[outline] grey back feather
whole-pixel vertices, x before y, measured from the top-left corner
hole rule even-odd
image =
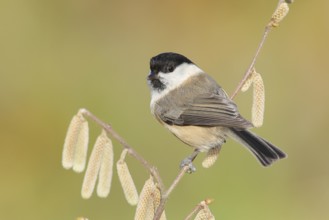
[[[252,127],[252,124],[241,116],[238,111],[236,104],[230,99],[222,88],[211,77],[206,74],[200,74],[190,78],[179,87],[171,91],[170,99],[168,96],[164,96],[155,103],[155,109],[154,114],[166,123],[181,126],[186,126],[191,125],[198,126],[213,127],[217,126],[232,127],[239,129],[244,129]]]

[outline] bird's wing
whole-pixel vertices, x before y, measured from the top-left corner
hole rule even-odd
[[[243,118],[238,112],[236,104],[227,97],[222,95],[224,92],[223,90],[220,94],[210,93],[212,94],[207,93],[199,95],[193,99],[193,101],[182,106],[179,111],[169,109],[165,112],[159,115],[164,122],[168,124],[172,124],[180,126],[186,126],[190,125],[199,126],[209,126],[207,127],[219,126],[239,128],[245,129],[253,126],[250,122]]]

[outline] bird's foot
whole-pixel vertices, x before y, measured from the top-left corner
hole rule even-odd
[[[200,152],[197,148],[190,156],[182,160],[180,164],[180,168],[182,169],[186,167],[187,167],[185,172],[190,174],[195,172],[196,170],[196,169],[192,162],[193,162],[193,161],[199,153]]]
[[[186,173],[189,173],[190,174],[196,171],[196,169],[192,162],[192,161],[189,157],[184,159],[183,159],[180,164],[180,168],[183,169],[186,167],[187,167],[186,169]]]

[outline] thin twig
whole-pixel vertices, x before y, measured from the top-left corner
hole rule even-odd
[[[169,196],[176,187],[181,180],[184,176],[186,172],[189,168],[189,165],[185,165],[180,171],[177,176],[174,180],[170,187],[164,192],[163,193],[161,198],[160,203],[155,213],[154,220],[159,220],[164,210],[166,202],[167,202]]]
[[[184,220],[191,220],[194,215],[200,211],[203,207],[203,206],[199,204],[194,207],[194,208]]]
[[[206,199],[202,201],[194,207],[194,208],[184,220],[188,220],[192,219],[193,216],[201,210],[205,208],[205,206],[207,206],[214,201],[212,200],[214,199]]]
[[[269,33],[272,28],[272,26],[266,26],[263,36],[260,43],[259,44],[255,54],[249,67],[245,73],[242,80],[240,82],[231,96],[231,99],[233,99],[241,89],[244,84],[252,72],[252,70],[254,67],[260,51],[262,48],[264,44],[265,40],[266,40]]]
[[[97,117],[89,111],[86,109],[80,109],[80,112],[85,116],[92,120],[99,125],[109,134],[121,144],[124,148],[128,149],[128,153],[132,156],[144,166],[150,173],[154,178],[157,183],[159,184],[159,188],[161,192],[164,192],[164,185],[160,175],[158,171],[155,167],[150,164],[129,145],[112,127],[108,124],[104,122]]]
[[[174,180],[170,187],[166,190],[160,175],[158,171],[155,167],[150,164],[129,145],[111,126],[101,120],[87,109],[80,109],[80,111],[83,115],[87,117],[96,123],[100,126],[109,134],[120,143],[123,147],[127,149],[129,154],[132,156],[144,166],[150,173],[154,178],[157,183],[162,196],[160,203],[156,211],[155,215],[154,220],[159,220],[164,210],[165,205],[168,198],[171,193],[178,184],[185,174],[189,166],[187,165],[182,168]]]
[[[266,26],[261,40],[258,46],[255,54],[249,67],[245,73],[242,79],[236,88],[231,96],[231,99],[233,99],[241,89],[245,82],[248,78],[252,72],[252,70],[255,66],[256,61],[263,46],[269,34],[273,27],[275,27],[275,26],[271,20],[270,21]],[[276,10],[280,5],[281,3],[285,2],[285,0],[279,0],[277,5]]]
[[[187,165],[183,167],[180,171],[170,187],[169,188],[165,193],[163,197],[168,198],[170,194],[171,194],[174,189],[178,184],[185,174],[189,168],[189,165]]]

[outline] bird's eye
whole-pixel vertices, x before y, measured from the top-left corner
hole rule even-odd
[[[174,71],[174,67],[173,66],[169,66],[168,68],[168,72],[173,72]]]

